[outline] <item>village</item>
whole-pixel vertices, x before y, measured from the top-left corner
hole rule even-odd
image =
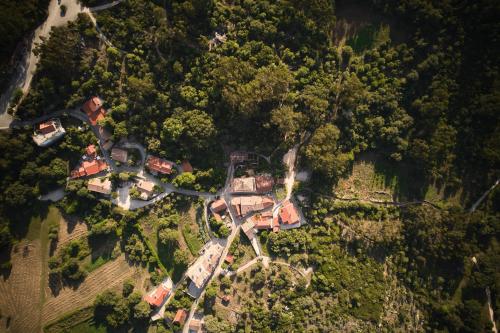
[[[199,256],[188,267],[183,279],[175,284],[169,276],[159,285],[153,288],[144,296],[144,300],[150,304],[152,310],[151,321],[163,320],[176,327],[183,327],[183,332],[203,332],[203,314],[196,311],[198,302],[203,296],[205,289],[216,276],[234,274],[227,265],[232,263],[233,257],[229,250],[234,237],[241,232],[247,237],[257,258],[269,260],[265,255],[259,240],[258,233],[264,231],[276,233],[299,227],[306,223],[298,202],[292,195],[291,186],[287,186],[286,195],[283,194],[286,179],[275,177],[268,168],[258,168],[269,163],[269,159],[256,153],[236,150],[230,153],[225,187],[215,193],[200,192],[176,187],[172,185],[173,179],[180,174],[193,171],[193,166],[186,160],[176,163],[160,157],[147,154],[146,150],[138,143],[125,141],[113,142],[113,136],[100,124],[107,113],[99,96],[93,96],[83,104],[80,110],[74,110],[69,115],[86,122],[98,139],[98,145],[89,143],[78,164],[74,166],[68,179],[85,179],[88,191],[110,199],[112,203],[126,210],[131,210],[148,206],[157,202],[174,192],[185,195],[196,196],[205,199],[207,227],[210,219],[224,225],[231,232],[227,238],[219,238],[212,236],[199,252]],[[53,117],[34,125],[33,141],[41,147],[48,147],[63,137],[66,132],[59,118]],[[187,290],[182,290],[195,300],[191,309],[178,309],[172,318],[165,316],[165,309],[176,293],[181,291],[184,278],[188,281]],[[121,172],[133,176],[116,180],[112,174]],[[229,304],[230,299],[226,298],[224,303]]]

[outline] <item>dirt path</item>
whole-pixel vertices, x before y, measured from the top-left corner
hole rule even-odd
[[[89,274],[81,284],[75,289],[66,286],[61,289],[57,295],[52,295],[47,298],[42,310],[42,322],[44,325],[57,319],[66,313],[70,312],[85,306],[91,305],[97,294],[109,289],[117,289],[121,288],[124,281],[129,278],[134,277],[141,277],[141,268],[131,267],[125,259],[125,255],[121,255],[120,257],[113,261],[106,264]]]
[[[285,184],[287,195],[286,194],[286,199],[290,199],[292,191],[295,180],[296,171],[295,169],[295,165],[297,154],[300,144],[297,144],[289,150],[283,157],[283,162],[288,168],[285,178]]]
[[[41,244],[39,239],[32,241],[24,241],[15,246],[11,255],[12,269],[10,274],[7,279],[0,277],[0,308],[2,315],[0,322],[0,332],[38,332],[41,330],[40,323],[40,294],[42,270],[41,251]],[[10,324],[7,328],[7,318],[10,318]]]

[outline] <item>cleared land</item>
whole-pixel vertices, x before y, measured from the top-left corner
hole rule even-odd
[[[120,257],[113,261],[106,264],[89,274],[81,284],[75,289],[65,286],[61,289],[57,295],[52,295],[48,297],[43,307],[42,314],[42,322],[46,324],[55,320],[64,314],[89,305],[94,301],[96,295],[108,289],[121,289],[124,281],[129,278],[142,281],[143,268],[130,266],[123,254]],[[143,283],[137,283],[138,287]]]
[[[21,332],[36,332],[40,331],[40,293],[42,273],[42,265],[41,240],[34,240],[32,241],[24,241],[15,246],[11,255],[12,269],[9,276],[5,279],[4,277],[0,278],[0,306],[2,317],[0,320],[0,331]],[[9,326],[6,325],[9,320]]]
[[[57,251],[70,241],[86,236],[88,232],[88,228],[86,224],[82,221],[72,218],[61,218],[60,220],[58,238],[56,251]]]

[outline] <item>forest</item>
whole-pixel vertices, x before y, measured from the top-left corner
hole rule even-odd
[[[363,331],[404,331],[411,327],[411,311],[403,309],[395,321],[385,321],[384,290],[388,289],[387,272],[393,273],[399,287],[407,291],[424,317],[418,327],[423,331],[448,332],[490,332],[485,288],[491,290],[491,303],[498,327],[500,308],[500,187],[493,190],[475,212],[468,209],[500,176],[500,2],[493,0],[464,1],[388,0],[277,0],[181,0],[151,1],[129,0],[96,15],[98,25],[111,44],[103,44],[88,16],[81,14],[76,21],[53,29],[48,40],[37,46],[40,61],[30,92],[17,107],[16,119],[25,120],[58,110],[79,107],[89,96],[100,95],[108,112],[101,125],[111,132],[114,140],[133,137],[153,154],[176,161],[188,160],[196,167],[187,187],[214,191],[224,181],[225,148],[246,148],[278,159],[294,145],[299,145],[299,167],[313,173],[310,182],[293,190],[310,198],[303,210],[310,224],[287,233],[263,233],[259,236],[273,257],[315,269],[309,286],[298,283],[292,292],[265,274],[261,285],[273,291],[268,303],[251,300],[246,305],[248,316],[240,325],[232,325],[210,310],[212,332],[237,332],[342,331],[351,320]],[[44,207],[35,198],[67,183],[66,178],[93,135],[72,127],[58,146],[42,150],[30,140],[31,127],[0,132],[0,249],[6,254],[27,231],[27,217]],[[81,182],[71,180],[67,185],[68,196],[57,205],[67,214],[83,217],[95,236],[119,238],[132,260],[157,267],[158,261],[136,233],[146,213],[122,213],[86,191]],[[424,204],[403,206],[337,200],[336,191],[339,181],[349,176],[360,156],[375,154],[397,171],[405,170],[408,185],[399,198]],[[22,1],[23,6],[0,3],[1,85],[16,43],[44,18],[47,1]],[[143,305],[133,292],[122,295],[104,294],[94,302],[117,328],[145,319]],[[350,8],[364,10],[377,19],[365,40],[357,39],[342,30],[343,14]],[[396,234],[345,238],[345,231],[367,220],[385,223],[400,221]],[[86,273],[78,269],[78,255],[63,255],[52,262],[52,273],[76,280]],[[162,217],[161,241],[167,248],[175,236],[175,207]],[[425,203],[429,187],[436,186],[449,197],[459,194],[459,204],[438,205]],[[225,43],[212,43],[216,32],[227,36]],[[187,264],[186,254],[177,253],[179,265]],[[9,269],[9,259],[2,255],[2,268]],[[130,319],[118,317],[121,308]],[[87,5],[96,5],[96,1],[82,1]],[[218,230],[222,239],[229,232]]]

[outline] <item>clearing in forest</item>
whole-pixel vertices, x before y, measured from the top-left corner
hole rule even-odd
[[[111,289],[121,290],[124,281],[130,278],[136,281],[136,286],[140,287],[143,283],[144,269],[138,266],[132,266],[125,260],[125,255],[121,255],[120,257],[100,267],[92,272],[75,288],[68,286],[52,286],[52,294],[47,298],[42,311],[42,321],[45,325],[68,313],[92,304],[96,296],[106,290]]]

